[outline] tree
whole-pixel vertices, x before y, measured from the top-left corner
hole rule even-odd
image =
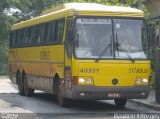
[[[7,11],[10,7],[11,8],[12,5],[15,4],[16,0],[1,0],[0,5],[0,74],[5,73],[7,70],[7,62],[8,48],[9,30],[12,23],[14,23],[14,19],[15,20],[13,16],[8,15]]]
[[[16,16],[18,19],[18,21],[24,20],[39,16],[42,12],[44,10],[51,7],[51,6],[56,5],[64,2],[61,0],[18,0],[20,1],[16,4],[15,5],[16,8],[19,9],[20,12],[17,12],[12,15]]]

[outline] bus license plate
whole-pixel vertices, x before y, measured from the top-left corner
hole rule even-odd
[[[111,98],[119,98],[120,96],[120,94],[118,93],[108,93],[108,97]]]

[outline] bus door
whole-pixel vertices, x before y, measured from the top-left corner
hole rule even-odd
[[[71,78],[72,80],[71,76],[72,78],[71,65],[72,52],[73,36],[73,19],[74,18],[71,17],[67,18],[66,23],[66,30],[65,45],[65,61],[64,76],[65,92],[66,95],[63,96],[67,97],[71,97],[70,98],[72,97],[71,84]]]

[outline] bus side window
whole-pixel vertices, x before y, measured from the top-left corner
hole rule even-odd
[[[14,48],[16,48],[18,43],[18,31],[15,31],[15,39],[14,44]]]
[[[27,29],[27,44],[25,45],[29,46],[31,42],[31,27],[30,27],[28,28]]]
[[[41,42],[41,25],[39,25],[37,26],[36,37],[36,45],[39,45]]]
[[[32,26],[31,29],[31,36],[29,41],[29,45],[34,45],[35,43],[36,38],[36,34],[37,26]]]
[[[10,40],[10,45],[9,43],[10,48],[13,48],[15,45],[16,32],[14,30],[12,33],[11,31]]]
[[[10,32],[9,39],[9,48],[13,47],[12,46],[13,33],[14,32]]]
[[[35,27],[34,36],[34,38],[32,43],[34,44],[32,45],[37,45],[37,41],[38,33],[38,26],[37,25],[33,27]]]
[[[49,25],[49,30],[48,34],[49,32],[48,37],[48,42],[50,43],[54,43],[55,38],[54,40],[55,36],[54,38],[55,34],[55,22],[51,22]]]
[[[40,27],[40,42],[38,43],[43,44],[45,40],[45,24],[41,24]]]
[[[21,45],[22,41],[22,30],[18,30],[15,32],[16,34],[14,46],[15,47],[21,47],[22,43]]]
[[[56,40],[55,38],[56,41],[55,42],[56,44],[61,43],[63,39],[64,29],[64,20],[60,20],[56,22],[56,27],[55,34],[56,32],[55,36],[56,34]]]
[[[25,28],[24,31],[22,44],[24,46],[26,46],[28,42],[28,28]]]
[[[44,33],[45,31],[44,36],[45,34],[44,39],[44,44],[47,44],[48,43],[48,39],[49,29],[49,23],[47,23],[45,24],[45,28]]]
[[[22,43],[23,33],[23,29],[19,30],[17,32],[17,41],[16,44],[17,42],[16,47],[22,47]]]

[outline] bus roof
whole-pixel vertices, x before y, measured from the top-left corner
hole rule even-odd
[[[23,21],[12,26],[11,30],[21,29],[22,28],[32,26],[38,24],[39,24],[50,21],[56,19],[62,18],[73,15],[91,16],[111,16],[128,17],[143,17],[143,13],[141,10],[133,8],[128,7],[114,6],[108,6],[100,4],[94,3],[64,3],[66,4],[62,4],[55,7],[53,7],[44,11],[41,16],[34,18],[29,20]]]
[[[42,12],[42,15],[50,13],[63,9],[74,9],[76,11],[97,11],[112,12],[127,12],[125,11],[137,13],[142,13],[142,11],[138,9],[128,7],[114,6],[108,6],[100,4],[94,3],[64,3],[66,4],[62,4],[55,7],[53,7]]]

